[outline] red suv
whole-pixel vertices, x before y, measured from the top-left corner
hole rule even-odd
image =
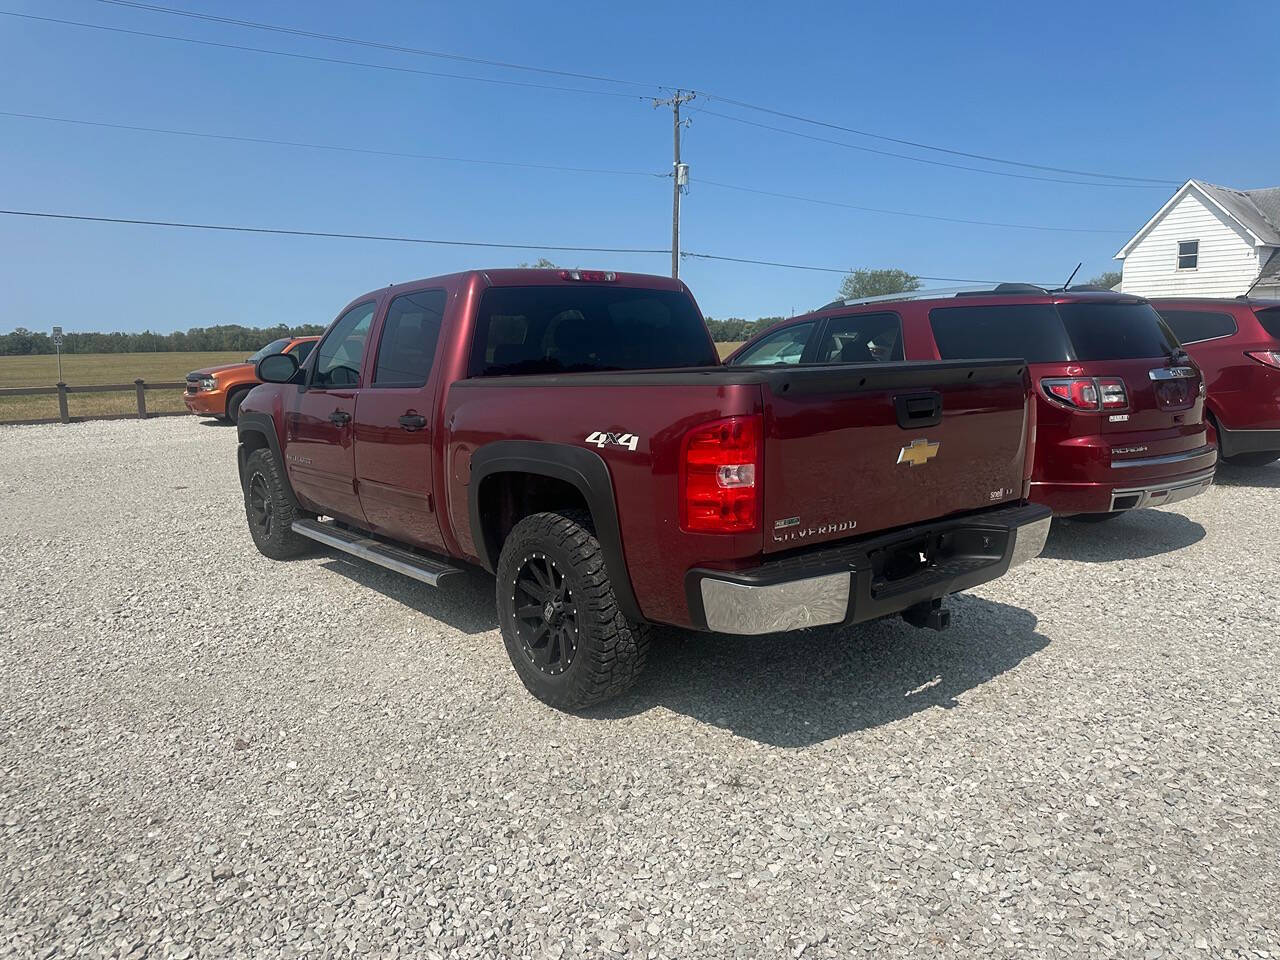
[[[1280,458],[1280,301],[1249,299],[1169,299],[1151,301],[1204,373],[1207,386],[1207,414],[1215,429],[1221,458],[1232,465],[1260,466]]]
[[[1026,284],[1003,284],[986,291],[904,294],[859,301],[839,301],[771,328],[741,346],[725,362],[734,365],[865,363],[1016,357],[1026,359],[1036,389],[1037,445],[1029,497],[1063,515],[1092,515],[1101,520],[1134,508],[1166,505],[1202,493],[1212,482],[1217,455],[1204,423],[1204,387],[1201,374],[1152,306],[1141,298],[1108,292],[1052,291]],[[965,456],[963,446],[950,455]]]

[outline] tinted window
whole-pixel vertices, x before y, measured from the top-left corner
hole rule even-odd
[[[291,341],[289,337],[273,341],[257,351],[250,355],[247,362],[256,362],[264,357],[268,355],[282,353]]]
[[[299,365],[302,365],[314,349],[317,341],[304,341],[296,345],[290,352],[297,360]]]
[[[754,365],[799,364],[806,344],[815,326],[813,321],[792,326],[765,336],[735,360],[735,365]]]
[[[338,319],[320,343],[312,381],[313,386],[322,388],[327,387],[356,386],[359,382],[359,370],[376,305],[371,302],[354,307]]]
[[[381,334],[373,384],[377,386],[419,387],[426,384],[431,370],[442,319],[446,296],[444,290],[428,290],[398,297],[390,304]]]
[[[1020,358],[1032,363],[1061,361],[1073,359],[1073,352],[1057,312],[1051,304],[1011,304],[1007,305],[938,308],[930,311],[930,323],[940,356],[944,359],[979,359]]]
[[[488,376],[644,369],[717,365],[718,359],[693,300],[679,291],[647,290],[600,284],[577,284],[489,288],[480,300],[470,368],[473,376]]]
[[[1057,306],[1074,349],[1075,358],[1081,361],[1167,357],[1180,346],[1176,338],[1149,304],[1101,303],[1068,303]]]
[[[1192,343],[1230,336],[1236,332],[1237,328],[1235,321],[1229,314],[1190,310],[1163,309],[1158,311],[1163,319],[1182,343]]]
[[[1274,307],[1270,308],[1256,310],[1256,316],[1267,334],[1273,338],[1280,339],[1280,307]]]
[[[829,320],[826,332],[814,358],[815,363],[860,363],[903,359],[900,320],[896,314],[884,313],[833,318]]]

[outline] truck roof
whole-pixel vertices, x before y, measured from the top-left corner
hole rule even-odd
[[[682,281],[667,276],[591,269],[592,268],[499,268],[477,269],[408,281],[369,291],[351,302],[355,304],[386,293],[399,294],[429,287],[444,286],[455,288],[477,283],[483,286],[509,286],[550,285],[564,283],[605,282],[622,287],[683,291],[687,289]]]

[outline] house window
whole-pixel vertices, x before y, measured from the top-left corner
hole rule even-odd
[[[1195,270],[1198,265],[1198,240],[1191,240],[1187,241],[1180,241],[1178,245],[1177,270]]]

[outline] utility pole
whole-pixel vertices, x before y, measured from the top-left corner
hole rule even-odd
[[[671,106],[673,111],[673,172],[672,240],[671,251],[672,259],[671,274],[673,278],[679,278],[679,266],[680,250],[679,241],[681,192],[688,182],[688,166],[681,162],[680,137],[682,122],[680,114],[681,105],[696,98],[696,93],[692,91],[685,93],[677,89],[672,97],[664,100],[654,99],[654,107]]]

